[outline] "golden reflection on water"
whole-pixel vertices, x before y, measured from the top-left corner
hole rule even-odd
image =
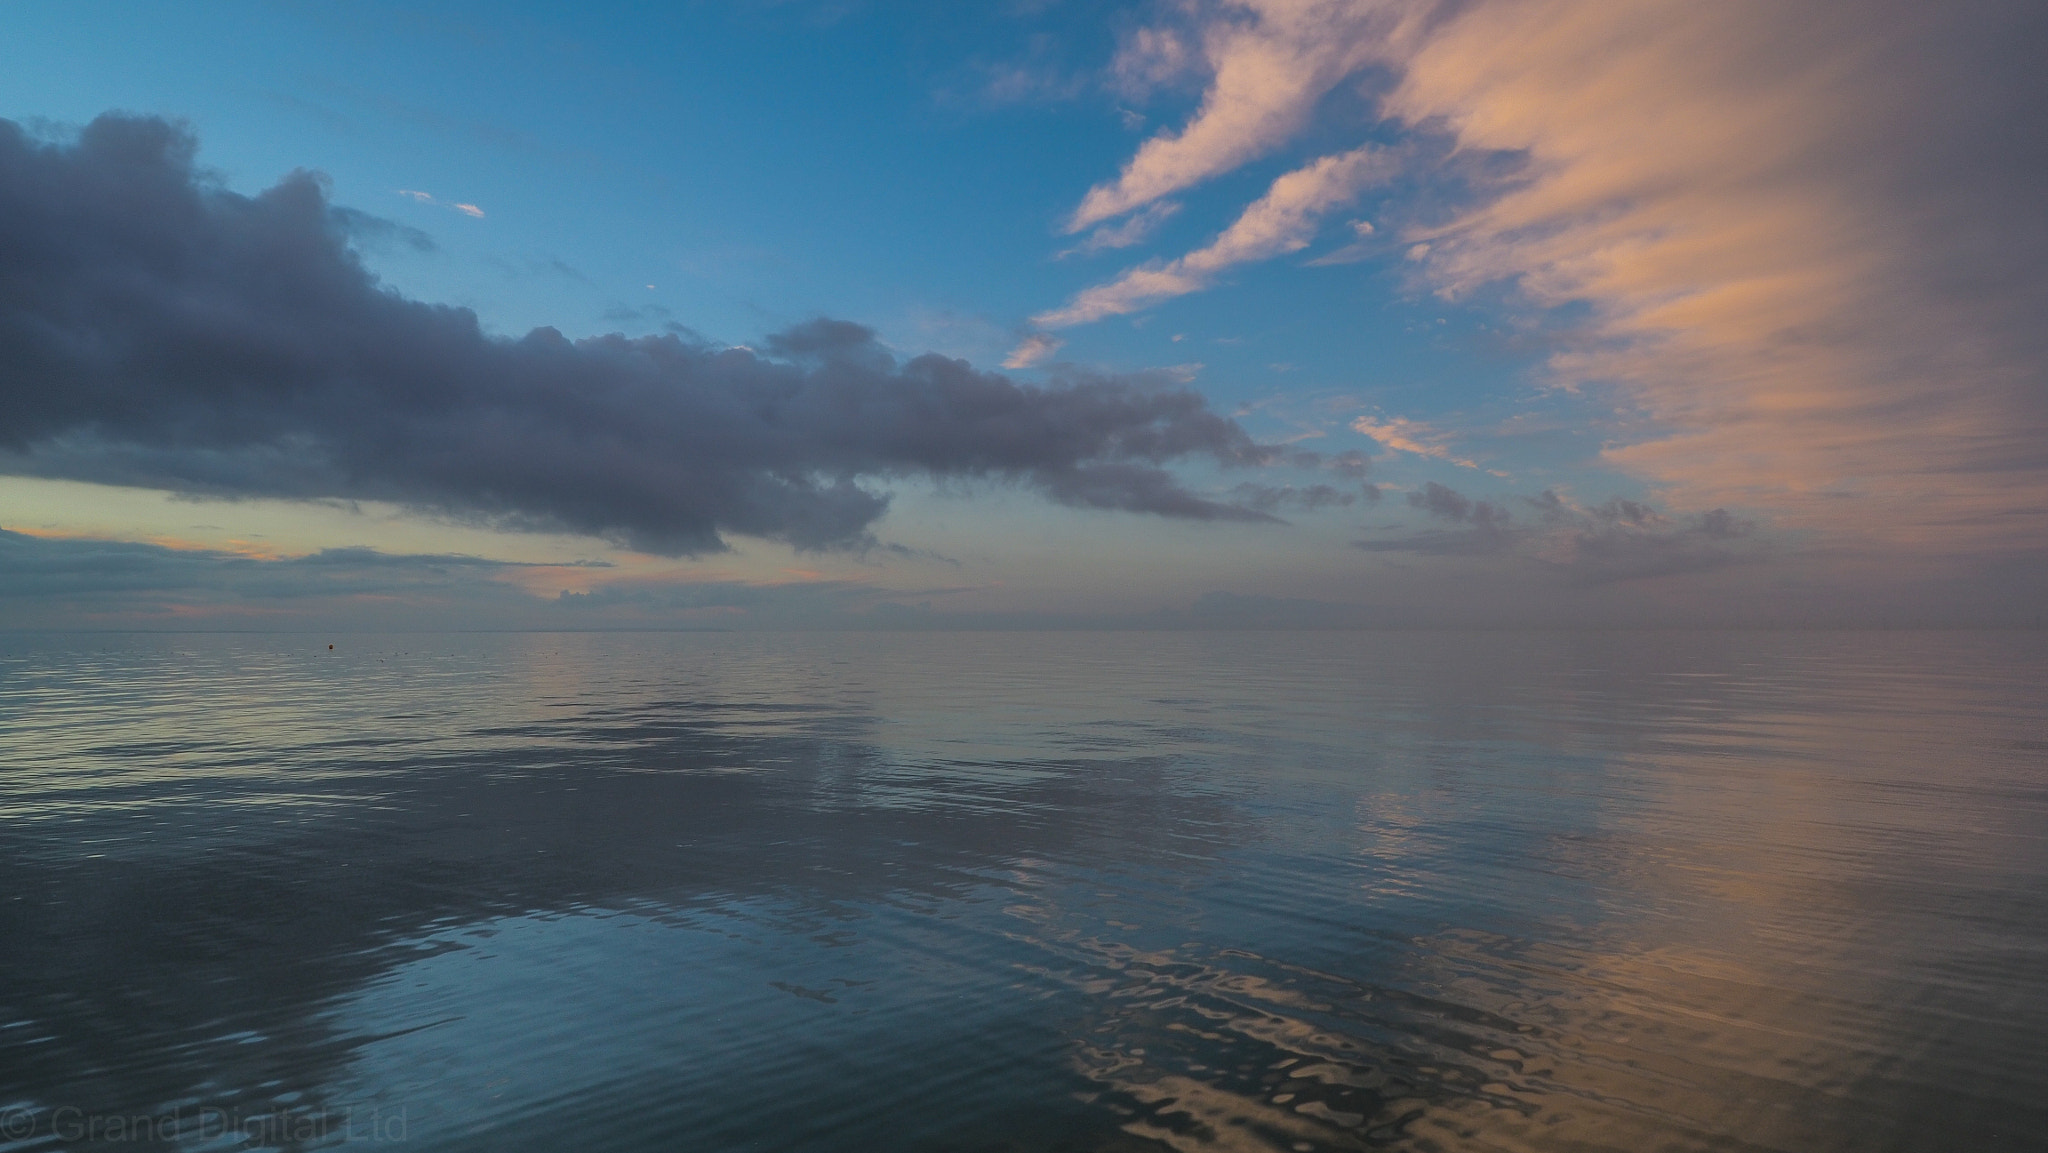
[[[1891,1091],[1953,1106],[1937,1089],[1907,1084],[1907,1055],[1888,1039],[1896,1004],[1926,993],[1914,954],[1944,952],[1938,928],[1906,933],[1880,890],[1932,880],[1899,877],[1886,858],[1911,860],[1910,869],[1999,875],[2017,846],[2041,861],[2039,792],[2025,741],[1969,677],[1938,674],[1901,681],[1883,666],[1833,670],[1833,681],[1733,686],[1797,699],[1822,686],[1835,695],[1800,706],[1735,710],[1725,693],[1662,702],[1678,716],[1645,719],[1650,745],[1616,759],[1609,773],[1637,795],[1612,805],[1602,837],[1557,840],[1537,865],[1615,884],[1627,897],[1564,942],[1454,929],[1408,941],[1401,970],[1383,986],[1356,986],[1337,975],[1259,961],[1287,973],[1281,982],[1092,939],[1037,944],[1086,958],[1097,975],[1075,985],[1099,1002],[1125,1006],[1077,1042],[1076,1067],[1127,1120],[1124,1133],[1182,1151],[1389,1147],[1448,1150],[1715,1148],[1810,1150],[1912,1147],[1914,1137],[1842,1107],[1846,1099]],[[1412,898],[1443,879],[1416,865],[1432,850],[1432,818],[1454,800],[1383,792],[1358,796],[1355,854],[1366,866],[1360,888],[1372,899]],[[1332,1015],[1405,1031],[1394,1062],[1364,1060],[1357,1031],[1327,1028]],[[1957,791],[2032,801],[2005,812],[1951,803]],[[1393,1000],[1433,1023],[1363,1005]],[[1290,982],[1337,994],[1343,1005],[1319,1001]],[[1959,716],[1992,721],[1990,732],[1959,729]]]
[[[1594,956],[1491,939],[1464,932],[1412,943],[1428,971],[1404,974],[1404,988],[1359,988],[1327,972],[1293,975],[1344,995],[1333,1004],[1227,969],[1079,942],[1066,945],[1119,977],[1077,983],[1078,990],[1119,1008],[1077,1039],[1075,1069],[1098,1085],[1103,1105],[1129,1114],[1123,1132],[1179,1150],[1409,1147],[1438,1150],[1713,1148],[1848,1149],[1867,1147],[1868,1134],[1847,1130],[1831,1101],[1870,1074],[1879,1054],[1854,1046],[1848,1020],[1868,1014],[1858,1002],[1775,988],[1764,973],[1675,955]],[[1361,1035],[1360,1021],[1407,1035],[1381,1048]]]

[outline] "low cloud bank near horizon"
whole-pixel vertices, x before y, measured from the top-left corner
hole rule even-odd
[[[521,565],[469,556],[388,554],[361,547],[334,548],[294,557],[258,556],[211,548],[178,548],[156,543],[82,537],[43,537],[0,528],[0,627],[195,624],[226,616],[244,624],[302,614],[310,602],[390,601],[456,592],[466,601],[515,598],[517,590],[491,579]]]
[[[1156,374],[1101,375],[1068,370],[1038,388],[931,353],[900,363],[861,325],[820,319],[769,337],[761,350],[718,347],[679,336],[567,338],[547,327],[515,340],[488,335],[469,310],[409,300],[381,286],[350,247],[350,232],[376,231],[363,215],[331,205],[320,177],[300,171],[252,198],[218,187],[194,162],[197,140],[164,119],[103,115],[68,142],[41,141],[0,120],[0,473],[113,483],[208,495],[382,500],[516,530],[573,531],[665,556],[720,551],[729,532],[811,548],[867,547],[890,498],[868,484],[908,476],[1021,483],[1062,504],[1198,520],[1275,520],[1267,513],[1196,496],[1163,466],[1192,457],[1226,466],[1263,463],[1270,454],[1193,390]]]
[[[415,630],[857,626],[867,612],[906,598],[926,602],[965,590],[959,587],[894,589],[848,579],[741,580],[661,578],[623,572],[606,562],[533,563],[466,555],[389,552],[362,546],[329,547],[301,555],[276,555],[93,537],[45,536],[0,528],[0,629],[50,630],[83,629],[398,629]]]
[[[1538,495],[1481,500],[1431,480],[1405,496],[1407,504],[1443,526],[1357,540],[1353,546],[1365,552],[1427,556],[1510,556],[1534,563],[1580,586],[1707,572],[1767,558],[1773,550],[1752,522],[1721,508],[1690,514],[1669,514],[1643,502],[1616,497],[1595,505],[1586,505],[1548,489]]]
[[[1742,543],[1740,526],[1675,520],[1658,527],[1650,510],[1613,500],[1588,516],[1610,525],[1581,524],[1597,554],[1575,568],[1568,553],[1541,559],[1524,551],[1545,518],[1533,504],[1514,514],[1522,537],[1504,546],[1438,548],[1426,529],[1390,558],[1399,563],[1367,587],[1288,595],[1240,587],[1166,597],[1158,607],[1129,611],[973,608],[961,602],[984,586],[887,587],[858,580],[649,579],[615,571],[589,573],[585,591],[551,590],[556,582],[521,578],[573,566],[527,565],[471,556],[388,553],[357,547],[327,549],[301,556],[265,556],[110,539],[42,537],[0,529],[0,634],[85,632],[274,631],[279,633],[618,630],[1235,630],[1611,628],[2042,627],[2048,552],[2012,559],[2009,571],[1984,571],[1963,579],[1906,575],[1881,584],[1826,570],[1723,561],[1671,564],[1673,550]],[[1651,523],[1656,536],[1623,539],[1611,527],[1632,518]],[[1471,532],[1478,502],[1466,498],[1467,520],[1442,515],[1446,533]],[[1436,505],[1454,511],[1457,502],[1439,495]]]

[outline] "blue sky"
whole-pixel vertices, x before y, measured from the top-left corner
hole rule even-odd
[[[389,291],[473,310],[486,334],[662,335],[746,348],[820,316],[866,325],[899,363],[929,351],[1057,390],[1082,373],[1193,390],[1270,453],[1254,466],[1175,457],[1171,473],[1209,505],[1264,512],[1197,521],[1048,500],[1029,485],[888,466],[857,480],[892,503],[856,546],[809,547],[722,526],[723,550],[654,555],[605,533],[489,516],[436,500],[139,486],[37,463],[33,438],[0,478],[0,522],[24,556],[51,540],[116,542],[261,566],[337,549],[584,566],[454,570],[377,599],[339,586],[276,605],[226,579],[84,601],[10,593],[6,625],[298,619],[317,600],[321,618],[549,625],[569,597],[614,598],[620,624],[773,623],[778,608],[692,607],[705,588],[772,589],[848,621],[887,605],[981,620],[1173,618],[1209,593],[1273,600],[1287,620],[1538,620],[1716,618],[1773,595],[1799,611],[1842,602],[1910,614],[1931,588],[1991,586],[2004,612],[2034,595],[2001,575],[2041,540],[2040,346],[1986,299],[2034,300],[2042,280],[2015,258],[1974,287],[1942,279],[1979,255],[1964,242],[1882,232],[1885,220],[1993,218],[2015,254],[2041,238],[2024,197],[2030,141],[1965,141],[1939,158],[1909,135],[1860,154],[1881,83],[1899,89],[1925,140],[2025,95],[2017,72],[1986,66],[1995,44],[2039,31],[2019,4],[1966,4],[1933,31],[1825,5],[1799,58],[1770,8],[1502,1],[1468,6],[1293,0],[1204,5],[788,3],[606,5],[14,4],[0,14],[0,115],[55,143],[109,110],[181,122],[225,190],[252,197],[299,168],[322,173],[331,203],[392,224],[354,229],[349,243]],[[1967,207],[1916,179],[1959,156],[1991,191]],[[1931,352],[1899,343],[1937,312],[1970,338]],[[1952,108],[1930,95],[1967,71],[1982,102]],[[1912,37],[1918,73],[1881,66]]]
[[[181,117],[197,130],[206,162],[247,193],[298,167],[326,173],[336,201],[425,230],[443,250],[424,257],[392,243],[370,253],[378,272],[409,296],[470,306],[502,333],[549,324],[573,336],[681,324],[734,343],[820,314],[857,320],[904,349],[1000,361],[1025,320],[1120,265],[1131,249],[1056,260],[1075,243],[1058,229],[1082,191],[1114,171],[1147,129],[1186,118],[1200,92],[1161,93],[1136,131],[1125,125],[1125,103],[1088,81],[1116,52],[1114,9],[1069,7],[992,18],[959,5],[592,6],[572,14],[532,6],[347,7],[252,4],[201,7],[109,5],[27,8],[3,90],[9,116],[81,124],[109,108]],[[1237,290],[1074,335],[1067,355],[1122,369],[1201,362],[1210,394],[1232,403],[1327,388],[1449,409],[1513,383],[1528,360],[1448,337],[1483,332],[1484,318],[1401,292],[1396,258],[1306,271],[1295,260],[1235,276]],[[1287,165],[1284,155],[1233,176],[1162,228],[1150,249],[1196,245]],[[402,188],[482,208],[481,221],[400,195]],[[1035,88],[1013,93],[1006,77],[1044,68]],[[1349,238],[1333,221],[1328,249]]]

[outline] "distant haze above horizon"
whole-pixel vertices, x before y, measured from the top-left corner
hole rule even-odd
[[[647,12],[636,6],[14,4],[0,20],[0,628],[1243,627],[2042,624],[2048,574],[2048,9],[2025,0],[1688,4],[1672,0],[1036,0],[999,6],[747,0]]]

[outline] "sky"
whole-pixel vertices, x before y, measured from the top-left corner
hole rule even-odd
[[[1681,3],[1677,0],[1017,0],[1002,5],[742,0],[658,5],[9,3],[0,25],[0,629],[756,628],[2035,625],[2048,616],[2048,279],[2048,10],[2026,0]]]

